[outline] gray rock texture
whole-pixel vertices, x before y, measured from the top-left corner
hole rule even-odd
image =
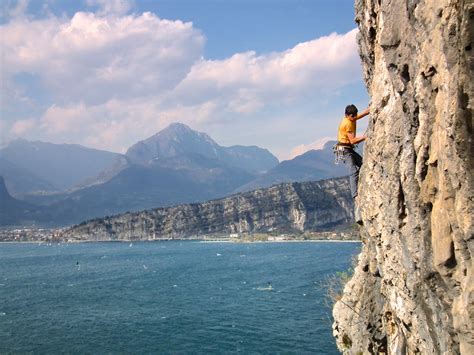
[[[371,116],[359,188],[359,202],[364,224],[361,233],[364,244],[353,278],[348,283],[333,310],[335,321],[333,327],[339,349],[346,354],[384,353],[397,354],[474,354],[474,286],[472,262],[474,244],[473,217],[472,71],[474,66],[472,47],[474,8],[471,0],[356,0],[356,20],[360,28],[359,49],[365,72],[365,81],[371,97]]]
[[[140,240],[200,237],[219,234],[226,237],[234,233],[265,232],[301,232],[309,230],[315,231],[350,223],[352,219],[352,201],[347,177],[313,182],[280,184],[266,189],[261,189],[199,204],[188,204],[167,208],[161,208],[91,220],[66,230],[62,238],[72,240]]]

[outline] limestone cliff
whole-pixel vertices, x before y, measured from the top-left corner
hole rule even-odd
[[[140,240],[197,237],[214,234],[227,235],[234,233],[263,232],[275,231],[280,232],[301,232],[309,230],[315,231],[334,226],[351,223],[353,206],[347,177],[313,182],[279,184],[266,189],[261,189],[199,204],[188,204],[167,208],[161,208],[91,220],[66,230],[61,237],[67,240]]]
[[[348,354],[371,353],[407,354],[474,354],[474,288],[472,262],[474,244],[473,231],[473,203],[472,86],[474,62],[472,52],[474,7],[472,0],[356,0],[356,21],[359,26],[359,49],[365,72],[365,81],[371,97],[371,116],[359,189],[359,199],[364,225],[361,231],[364,244],[353,278],[346,286],[341,299],[334,306],[334,332],[340,350]]]

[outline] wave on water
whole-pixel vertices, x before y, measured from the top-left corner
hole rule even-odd
[[[325,297],[325,290],[313,286],[323,283],[324,278],[349,268],[352,255],[357,252],[361,244],[307,243],[267,243],[263,244],[167,242],[168,243],[133,243],[133,248],[127,243],[75,243],[66,248],[39,248],[30,244],[0,244],[0,267],[2,298],[0,305],[0,353],[188,353],[199,354],[235,352],[269,354],[284,353],[307,354],[338,354],[332,335],[331,322],[331,309]]]

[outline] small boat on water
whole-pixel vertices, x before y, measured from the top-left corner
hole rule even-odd
[[[273,288],[271,282],[268,282],[267,285],[267,287],[258,287],[257,290],[262,291],[273,291]]]

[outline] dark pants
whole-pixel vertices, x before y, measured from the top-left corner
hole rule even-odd
[[[362,164],[362,158],[357,152],[352,149],[347,149],[344,155],[345,155],[344,163],[347,165],[350,172],[350,187],[353,199],[357,196],[359,174],[360,168]]]

